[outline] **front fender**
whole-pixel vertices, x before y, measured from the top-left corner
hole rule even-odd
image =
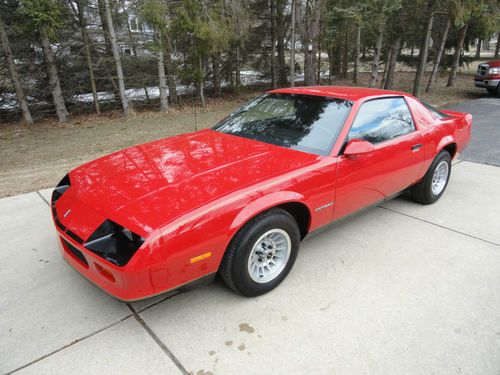
[[[278,192],[274,192],[258,198],[245,207],[237,214],[230,227],[231,236],[245,224],[250,219],[260,213],[268,209],[284,203],[295,202],[305,204],[308,208],[311,211],[309,206],[304,202],[304,195],[291,191],[280,191]]]

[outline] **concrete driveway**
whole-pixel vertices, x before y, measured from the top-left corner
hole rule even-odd
[[[421,206],[401,197],[305,241],[293,270],[281,286],[265,296],[250,299],[237,296],[219,281],[191,292],[164,296],[131,304],[117,302],[89,283],[60,258],[47,202],[51,190],[0,199],[0,373],[61,374],[83,373],[244,374],[500,374],[500,167],[456,160],[448,189],[440,201],[430,206]]]

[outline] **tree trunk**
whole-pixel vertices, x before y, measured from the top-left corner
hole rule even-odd
[[[275,59],[276,51],[276,41],[275,18],[275,0],[270,0],[270,23],[271,45],[271,49],[270,62],[271,72],[272,86],[275,90],[277,88],[277,84],[276,63]]]
[[[111,59],[113,55],[111,45],[111,41],[110,39],[108,26],[106,20],[106,7],[104,1],[105,0],[98,0],[98,8],[101,24],[101,26],[103,30],[103,38],[104,36],[106,54],[107,54]]]
[[[290,62],[290,86],[293,87],[295,86],[295,11],[296,13],[295,6],[295,1],[297,0],[292,0],[291,9],[291,39]],[[498,44],[497,42],[497,46],[498,48]]]
[[[447,87],[451,87],[454,86],[457,72],[459,65],[461,53],[463,46],[468,26],[466,23],[459,31],[458,41],[455,47],[455,52],[453,58],[452,66],[450,71],[448,80]]]
[[[316,80],[317,84],[321,84],[321,48],[318,48],[318,53],[316,61],[317,65],[316,74]]]
[[[481,49],[482,41],[481,39],[478,39],[476,48],[475,57],[476,58],[480,58]]]
[[[342,72],[342,77],[343,79],[347,78],[348,71],[349,53],[348,36],[349,38],[349,26],[345,24],[345,31],[343,47],[343,51]]]
[[[95,110],[98,115],[101,113],[100,108],[98,97],[96,84],[93,67],[90,46],[91,45],[89,36],[87,30],[87,26],[82,5],[81,0],[77,0],[79,1],[75,1],[77,7],[76,12],[78,19],[81,33],[85,48],[85,54],[87,67],[89,74],[89,78],[91,85]],[[70,4],[73,8],[73,4],[71,1]]]
[[[381,90],[385,85],[386,79],[387,79],[389,63],[390,63],[391,53],[391,49],[389,44],[385,47],[384,62],[384,68],[382,76],[382,78],[380,86]]]
[[[135,69],[140,70],[139,66],[141,63],[138,58],[137,49],[136,50],[137,43],[129,24],[128,19],[129,15],[127,12],[127,4],[126,0],[122,0],[122,11],[126,18],[125,22],[130,46],[132,50],[131,55],[135,57],[134,61],[134,65]],[[152,103],[151,102],[150,97],[147,88],[147,78],[143,77],[142,82],[145,95],[148,104]],[[163,105],[162,100],[162,96],[161,87],[159,87],[160,101],[160,111],[163,111],[162,107]],[[158,48],[162,48],[158,42],[159,36],[155,33],[155,39]],[[165,95],[167,102],[165,112],[168,108],[168,97],[169,96]],[[159,57],[157,52],[157,59]]]
[[[322,15],[320,15],[319,24],[319,32],[318,43],[317,72],[317,77],[316,81],[319,85],[320,84],[321,74],[321,57],[322,37]]]
[[[129,115],[128,114],[129,106],[127,98],[126,99],[125,88],[124,77],[119,53],[117,40],[114,28],[111,12],[109,4],[109,0],[104,0],[105,11],[107,28],[108,28],[113,56],[116,68],[117,75],[119,88],[119,93],[123,111],[125,116]]]
[[[377,34],[376,45],[373,58],[371,75],[370,76],[369,87],[375,87],[376,83],[377,83],[378,69],[379,62],[384,35],[385,22],[384,9],[388,0],[382,0],[379,4],[379,10],[378,8],[379,13],[377,23]]]
[[[284,14],[285,10],[286,0],[277,0],[276,7],[276,25],[277,47],[277,59],[278,81],[278,85],[285,88],[288,84],[287,74],[287,70],[285,58],[285,42],[287,27]]]
[[[53,99],[54,107],[55,107],[59,122],[67,122],[69,119],[69,115],[66,108],[60,84],[60,80],[58,74],[55,58],[53,53],[47,31],[45,25],[41,25],[39,29],[40,33],[41,42],[45,57],[46,61],[49,79],[50,87]]]
[[[384,23],[380,22],[378,29],[378,34],[376,42],[376,48],[375,46],[374,56],[372,64],[372,69],[370,77],[369,86],[370,87],[375,87],[377,80],[379,60],[380,58],[381,50],[383,39],[384,27]]]
[[[228,55],[227,60],[229,73],[229,82],[230,88],[232,92],[235,92],[235,76],[233,73],[235,69],[234,63],[235,57],[234,58],[235,53],[234,52],[235,48],[231,45]]]
[[[8,38],[8,36],[2,19],[0,16],[0,39],[2,46],[3,52],[9,69],[10,77],[16,93],[17,102],[21,111],[22,118],[24,123],[32,124],[33,121],[28,105],[17,67],[15,63],[13,55]]]
[[[328,47],[327,51],[328,55],[329,69],[329,71],[328,82],[331,86],[334,75],[334,64],[333,51],[334,53],[333,43],[331,43]]]
[[[498,32],[497,35],[497,41],[495,50],[494,55],[494,59],[497,59],[499,57],[500,47],[500,32]]]
[[[341,78],[342,58],[342,50],[340,46],[340,44],[337,38],[337,41],[334,50],[333,60],[333,64],[334,74],[336,78]]]
[[[394,40],[392,44],[391,49],[389,64],[387,71],[387,75],[384,86],[384,89],[392,89],[394,81],[395,71],[396,65],[397,63],[397,59],[399,52],[401,40],[401,36],[397,36]]]
[[[166,79],[164,62],[164,58],[163,43],[161,37],[161,32],[156,32],[157,48],[158,46],[157,55],[158,75],[159,81],[159,85],[160,107],[160,111],[164,112],[168,110],[168,103],[167,86]]]
[[[137,57],[136,42],[129,24],[128,19],[129,16],[127,12],[127,7],[126,0],[122,0],[122,9],[123,13],[126,17],[126,19],[124,23],[126,24],[127,33],[129,41],[132,51],[132,55],[136,57]]]
[[[452,19],[448,18],[445,28],[443,32],[442,37],[440,44],[439,49],[436,55],[433,68],[426,90],[426,92],[431,92],[433,87],[433,85],[436,79],[440,64],[441,60],[444,50],[446,41],[451,24],[451,20]]]
[[[432,30],[434,14],[435,13],[431,10],[433,5],[431,1],[429,1],[429,11],[427,19],[425,33],[422,37],[420,45],[419,54],[419,60],[415,77],[413,89],[413,95],[418,97],[420,95],[421,85],[422,80],[427,62],[428,50],[429,41]]]
[[[305,14],[301,23],[302,25],[300,30],[302,35],[302,45],[304,56],[304,83],[306,86],[315,84],[316,55],[317,45],[317,38],[319,31],[319,24],[321,13],[323,6],[323,0],[316,0],[313,8],[312,8],[306,4]]]
[[[204,93],[204,75],[202,57],[200,53],[198,53],[198,93],[200,100],[200,101],[202,108],[206,108],[206,101]]]
[[[240,48],[239,43],[236,47],[235,64],[235,86],[236,92],[238,92],[240,88],[241,84],[240,65]]]
[[[167,33],[165,33],[162,38],[164,42],[165,54],[164,52],[165,63],[167,71],[167,78],[169,93],[170,100],[172,104],[179,104],[179,98],[177,94],[176,83],[176,68],[172,60],[171,54],[172,48],[169,37]]]
[[[109,68],[113,59],[113,54],[111,46],[111,42],[108,28],[106,20],[106,7],[103,0],[98,0],[98,10],[100,19],[100,23],[103,30],[103,36],[105,45],[105,49],[106,63],[103,65],[112,88],[113,99],[119,98],[119,91],[115,81],[112,73]]]
[[[212,55],[212,69],[213,83],[214,91],[215,95],[220,96],[221,92],[221,88],[220,67],[220,54],[221,53],[217,52]]]
[[[316,59],[315,48],[313,45],[313,40],[308,40],[303,47],[304,59],[304,86],[310,86],[315,84],[315,61]],[[311,46],[311,48],[308,47]]]
[[[358,84],[358,80],[360,61],[360,53],[361,31],[361,26],[357,24],[356,29],[355,47],[354,54],[355,54],[354,59],[353,81],[353,84]]]

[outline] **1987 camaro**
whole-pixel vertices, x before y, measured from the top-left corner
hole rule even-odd
[[[273,90],[258,97],[227,117],[213,128],[159,140],[125,149],[80,166],[65,176],[52,194],[52,211],[63,256],[68,263],[92,282],[116,298],[127,301],[147,298],[219,274],[229,287],[246,296],[256,296],[274,289],[290,272],[298,253],[300,242],[309,233],[408,190],[415,201],[425,204],[433,203],[443,194],[450,176],[452,159],[467,146],[470,138],[472,118],[470,114],[437,110],[406,93],[373,89],[325,86]]]

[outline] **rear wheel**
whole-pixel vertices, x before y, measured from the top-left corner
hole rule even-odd
[[[268,292],[280,284],[288,274],[293,266],[298,253],[300,242],[300,231],[294,218],[287,212],[281,209],[271,209],[260,214],[253,218],[239,230],[232,240],[225,254],[220,267],[219,273],[226,284],[238,293],[247,296],[257,296]]]
[[[438,200],[444,192],[447,186],[449,180],[451,169],[451,156],[447,151],[443,150],[437,156],[432,163],[423,179],[418,183],[416,185],[412,186],[410,190],[412,198],[416,201],[423,204],[431,204]]]

